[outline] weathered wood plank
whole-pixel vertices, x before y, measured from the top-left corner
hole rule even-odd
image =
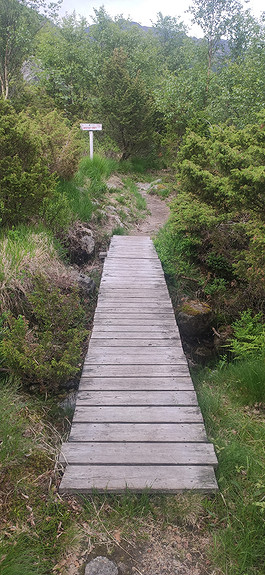
[[[140,299],[150,296],[151,297],[156,297],[160,299],[168,297],[168,293],[166,289],[160,288],[152,289],[146,287],[142,289],[135,288],[129,287],[131,288],[117,288],[117,289],[110,287],[104,286],[106,287],[101,286],[99,290],[99,296],[108,296],[113,297],[113,296],[122,298],[127,297],[141,298]]]
[[[203,492],[216,491],[218,488],[213,469],[208,466],[90,466],[68,465],[60,487],[60,491],[65,493],[80,492],[90,492],[95,489],[100,491],[119,492],[127,488],[133,491],[141,491],[144,489],[157,490],[169,493],[191,489],[199,490]]]
[[[160,337],[172,338],[176,337],[178,338],[180,337],[178,329],[176,325],[172,327],[174,328],[168,326],[164,327],[160,325],[144,325],[140,327],[137,325],[133,325],[129,326],[125,325],[119,325],[115,326],[109,325],[105,325],[101,323],[101,325],[95,324],[92,333],[94,338],[98,334],[107,334],[115,334],[115,337],[125,337],[128,333],[128,337],[136,338],[141,337],[146,338],[148,334],[149,339]]]
[[[152,347],[163,346],[167,344],[171,346],[177,345],[180,339],[178,335],[173,333],[168,335],[157,332],[152,332],[151,336],[146,332],[124,332],[116,331],[118,332],[101,331],[93,331],[91,337],[90,342],[94,343],[102,341],[102,346],[107,345],[107,342],[110,341],[110,346],[112,341],[117,343],[117,346],[119,341],[121,346],[126,345],[126,341],[133,345],[137,346],[141,344]],[[116,345],[114,342],[113,345]]]
[[[217,465],[217,460],[212,443],[130,443],[130,450],[125,442],[115,443],[77,443],[71,442],[62,444],[62,453],[60,459],[61,463],[80,464],[103,464],[160,465]]]
[[[150,325],[161,327],[170,327],[173,329],[175,326],[175,322],[173,317],[165,318],[161,317],[161,318],[154,317],[149,319],[141,318],[142,319],[128,317],[127,319],[122,317],[112,318],[100,317],[98,314],[97,319],[97,326],[104,325],[120,326],[124,325],[130,326],[132,325],[141,327],[146,326],[152,326]]]
[[[108,365],[97,364],[90,365],[88,363],[84,365],[83,372],[83,376],[96,377],[142,377],[140,378],[149,377],[163,377],[174,376],[189,375],[189,371],[188,366],[183,363],[173,365]]]
[[[92,442],[120,442],[121,440],[125,442],[180,442],[207,442],[204,425],[200,423],[107,423],[77,423],[73,422],[71,431],[69,441]]]
[[[101,390],[106,393],[108,390],[143,391],[150,391],[150,392],[166,390],[174,391],[191,390],[195,390],[191,379],[189,375],[183,376],[182,374],[175,377],[128,377],[99,377],[86,377],[84,374],[81,378],[79,386],[79,394],[84,390]]]
[[[124,305],[128,305],[131,303],[137,306],[143,306],[147,305],[150,307],[160,305],[164,305],[168,306],[171,302],[169,298],[161,300],[159,300],[159,305],[157,302],[157,298],[138,298],[138,299],[130,297],[121,297],[113,295],[112,297],[105,296],[101,295],[99,303],[101,307],[106,306]]]
[[[90,340],[90,349],[101,347],[137,347],[141,349],[144,347],[149,348],[167,347],[171,347],[175,348],[177,345],[181,346],[180,339],[176,338],[153,339],[153,340],[141,338],[142,339],[131,339],[127,338],[125,339],[123,334],[123,339],[117,338],[112,335],[112,337],[97,338],[93,336]]]
[[[182,363],[186,364],[186,359],[181,346],[173,348],[172,347],[160,349],[146,348],[142,349],[131,347],[132,348],[116,347],[115,349],[103,347],[94,347],[90,346],[85,360],[85,364],[94,365],[94,364],[109,365],[139,365],[137,366],[146,365],[163,365],[161,364],[169,365]]]
[[[137,406],[137,408],[128,406],[82,406],[77,402],[74,415],[73,423],[197,423],[203,421],[199,407],[195,406],[187,406],[183,407],[175,406],[171,407],[159,406]]]
[[[193,406],[197,405],[197,397],[195,391],[112,391],[105,390],[103,391],[79,391],[76,404],[79,406],[84,405],[89,406],[109,405],[122,406],[141,406],[148,405],[171,406],[175,405],[184,406]]]
[[[134,316],[154,316],[162,314],[166,317],[174,315],[173,309],[169,306],[165,305],[144,307],[139,304],[135,304],[132,308],[130,304],[126,305],[121,301],[120,305],[114,306],[110,304],[108,306],[100,304],[97,308],[95,320],[98,314],[114,314]]]

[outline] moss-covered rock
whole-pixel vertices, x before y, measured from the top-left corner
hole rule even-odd
[[[183,336],[189,339],[194,339],[199,336],[206,335],[210,331],[213,315],[212,309],[207,303],[196,300],[191,300],[189,301],[185,301],[180,307],[177,317],[178,324],[181,332]]]

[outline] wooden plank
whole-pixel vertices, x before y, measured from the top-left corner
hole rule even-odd
[[[195,391],[115,391],[105,391],[79,391],[76,404],[79,406],[84,405],[89,406],[110,405],[137,406],[150,405],[171,406],[175,405],[188,406],[197,406],[197,397]]]
[[[132,303],[136,305],[140,305],[145,306],[146,304],[157,306],[157,298],[145,297],[139,298],[129,297],[123,296],[125,297],[120,297],[114,293],[115,294],[107,296],[102,294],[99,301],[100,305],[108,305],[126,304],[126,305]],[[168,305],[172,303],[169,297],[165,297],[163,300],[159,300],[160,304]]]
[[[101,323],[100,325],[96,324],[94,326],[92,332],[93,337],[97,337],[99,334],[103,334],[103,337],[107,337],[107,334],[115,334],[115,337],[125,337],[128,333],[128,337],[138,338],[138,336],[151,339],[159,337],[166,337],[170,338],[175,337],[179,338],[179,332],[177,326],[170,327],[168,326],[164,327],[160,325],[144,325],[140,327],[137,325],[133,325],[129,326],[125,325],[120,325],[116,326],[110,325],[105,325]]]
[[[189,370],[187,365],[183,363],[184,364],[170,365],[107,365],[97,364],[93,365],[85,364],[83,370],[83,376],[96,377],[143,377],[163,377],[174,376],[189,375]]]
[[[155,326],[163,328],[169,328],[174,329],[175,325],[174,317],[164,318],[157,318],[155,317],[151,319],[141,319],[128,317],[127,319],[122,317],[111,318],[101,317],[97,316],[97,326],[136,326],[140,327],[149,326]]]
[[[99,342],[99,344],[102,339],[102,346],[107,345],[107,341],[117,342],[117,345],[120,340],[120,346],[126,345],[126,341],[130,342],[136,346],[141,345],[141,341],[145,345],[152,347],[160,346],[160,341],[162,346],[166,345],[162,342],[167,342],[169,346],[173,346],[177,344],[180,339],[179,335],[175,333],[167,334],[162,334],[158,331],[151,334],[151,335],[146,332],[135,332],[105,331],[101,331],[93,330],[90,341],[92,343]],[[116,345],[114,342],[113,345]]]
[[[144,306],[138,303],[132,304],[125,304],[124,302],[120,302],[120,304],[114,305],[110,303],[108,304],[104,304],[100,303],[97,307],[96,313],[103,313],[108,312],[106,313],[132,314],[141,314],[141,313],[145,315],[150,314],[154,315],[155,314],[161,314],[170,315],[174,314],[173,309],[170,305],[165,304]]]
[[[195,406],[187,406],[183,407],[175,406],[171,407],[159,406],[137,406],[137,408],[129,406],[82,406],[78,403],[76,406],[73,421],[75,423],[162,423],[194,423],[203,422],[202,416],[199,407]]]
[[[107,311],[103,312],[97,312],[95,315],[94,322],[99,325],[105,322],[111,321],[124,326],[123,322],[127,322],[127,325],[164,325],[171,325],[171,327],[175,326],[175,322],[173,314],[160,314],[152,313],[148,314],[132,313],[129,314],[125,313],[109,313]]]
[[[149,296],[151,297],[164,298],[168,297],[168,293],[166,289],[161,287],[154,290],[150,288],[138,289],[130,287],[131,288],[123,288],[117,289],[109,287],[102,287],[102,285],[99,289],[99,296],[108,296],[113,297],[113,296],[122,298],[125,297],[132,297],[141,299]]]
[[[79,386],[79,394],[83,390],[101,390],[105,393],[109,390],[123,390],[128,391],[130,390],[134,391],[138,390],[143,391],[157,391],[168,390],[172,391],[193,390],[194,387],[190,376],[166,377],[152,377],[154,378],[146,377],[145,378],[139,377],[116,377],[112,378],[107,376],[102,378],[98,377],[86,377],[84,374],[81,378]]]
[[[207,440],[204,425],[200,423],[108,423],[77,423],[73,422],[71,431],[69,441],[94,442],[120,442],[121,440],[125,442],[178,442],[206,442]]]
[[[119,492],[128,488],[133,491],[141,491],[144,489],[157,490],[169,493],[186,490],[199,490],[203,492],[216,491],[218,488],[213,469],[208,466],[102,466],[68,465],[60,486],[60,493],[83,492],[81,493],[91,492],[95,489],[100,491]]]
[[[186,359],[181,346],[179,347],[158,349],[148,348],[142,349],[131,347],[132,348],[117,347],[113,349],[105,347],[94,347],[90,346],[85,360],[85,364],[94,365],[94,364],[109,365],[135,365],[139,366],[144,365],[173,365],[182,363],[186,364]]]
[[[130,443],[130,449],[128,449],[128,445],[123,442],[117,443],[77,443],[71,442],[62,444],[62,453],[60,459],[62,463],[66,462],[73,465],[102,464],[106,464],[161,465],[217,465],[217,460],[212,443]]]
[[[142,350],[142,347],[155,348],[161,347],[166,348],[171,347],[175,348],[178,344],[181,346],[180,340],[175,337],[171,339],[167,338],[161,339],[152,339],[154,340],[146,339],[134,339],[124,338],[124,333],[122,338],[117,338],[113,336],[108,338],[104,337],[100,338],[92,337],[90,340],[90,349],[94,349],[96,347],[130,347],[137,347]]]

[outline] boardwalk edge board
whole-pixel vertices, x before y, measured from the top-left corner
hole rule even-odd
[[[138,492],[144,490],[175,493],[187,490],[194,490],[206,493],[216,492],[218,488],[214,470],[217,466],[217,460],[213,445],[208,441],[202,416],[183,350],[174,312],[160,263],[152,241],[148,236],[113,236],[104,266],[89,348],[85,360],[76,401],[75,411],[68,442],[61,446],[60,463],[64,471],[59,489],[60,493],[90,493],[94,491],[119,493],[126,489]]]

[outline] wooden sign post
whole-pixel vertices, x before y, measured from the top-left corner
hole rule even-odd
[[[91,124],[81,123],[80,126],[81,130],[85,131],[89,131],[90,143],[90,159],[93,159],[93,135],[94,131],[101,131],[102,129],[102,124]]]

